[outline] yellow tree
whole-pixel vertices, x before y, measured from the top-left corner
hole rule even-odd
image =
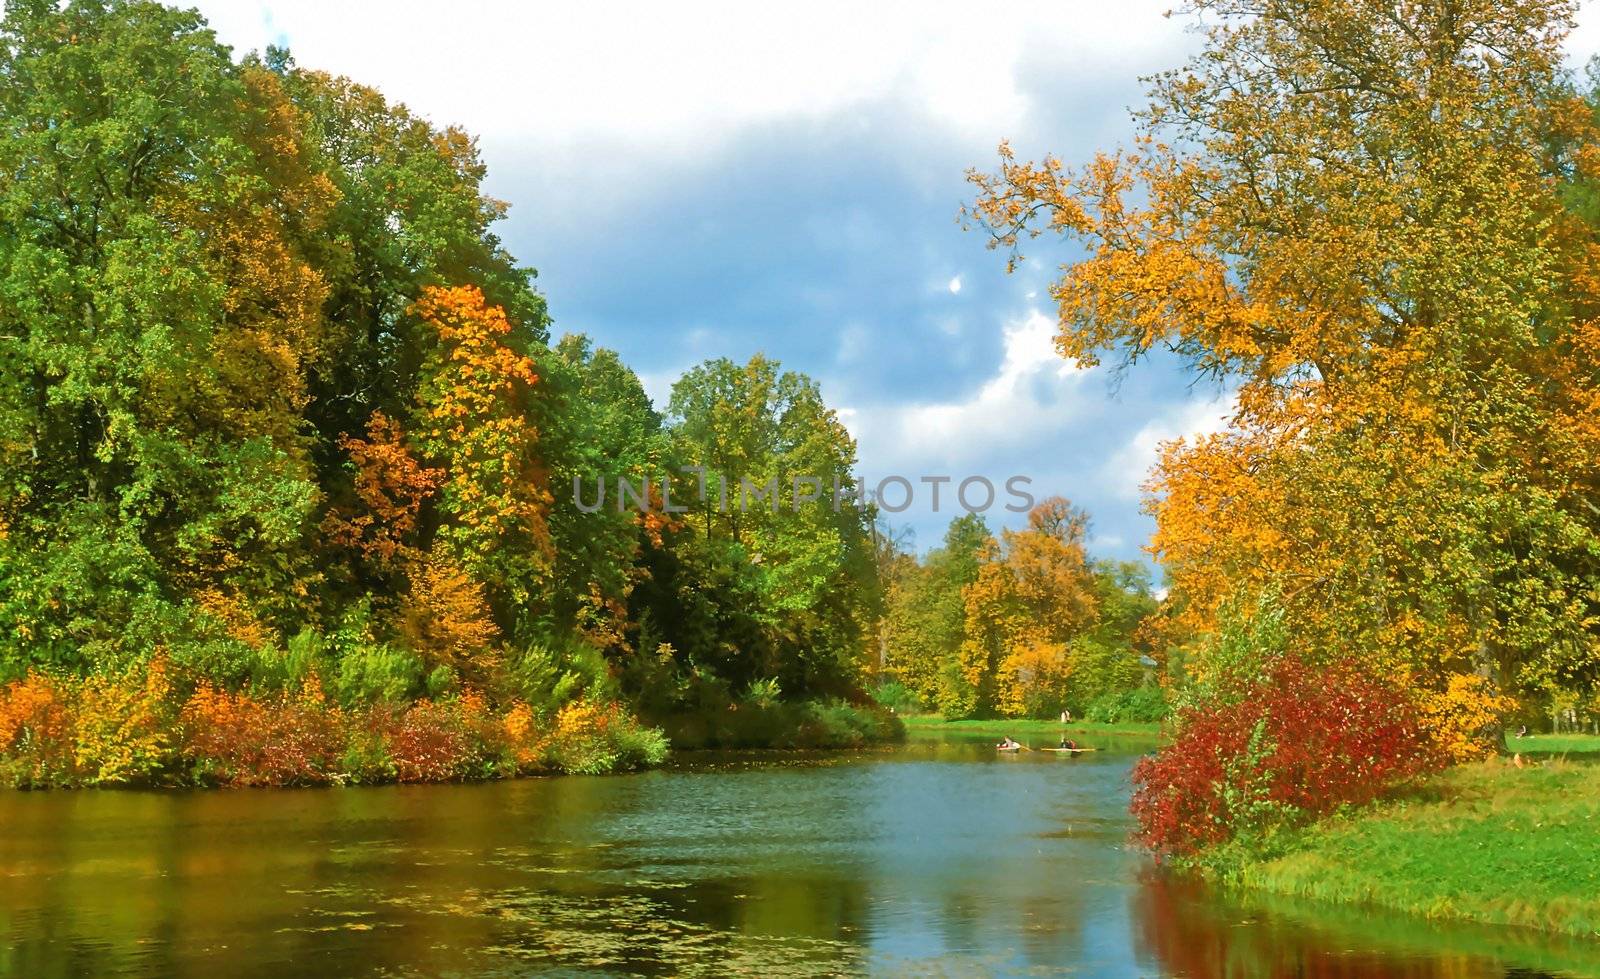
[[[1280,595],[1296,643],[1311,655],[1361,654],[1442,688],[1450,674],[1474,669],[1533,687],[1550,679],[1588,686],[1600,669],[1600,536],[1596,536],[1592,338],[1597,282],[1593,232],[1562,203],[1562,182],[1594,171],[1593,116],[1562,84],[1560,40],[1571,25],[1572,4],[1545,0],[1462,0],[1446,4],[1361,0],[1199,0],[1189,6],[1208,20],[1207,50],[1186,68],[1156,76],[1136,146],[1072,170],[1057,160],[1021,163],[1002,145],[999,172],[971,175],[980,192],[971,212],[1004,248],[1046,231],[1084,240],[1090,255],[1066,267],[1054,286],[1063,355],[1089,365],[1112,353],[1131,363],[1160,348],[1238,389],[1238,416],[1225,434],[1167,447],[1151,483],[1157,554],[1170,568],[1175,606],[1203,630],[1229,598]]]
[[[991,541],[982,554],[976,580],[963,591],[966,613],[964,638],[959,655],[959,694],[950,697],[944,709],[978,714],[997,712],[1015,716],[1055,713],[1064,701],[1072,671],[1071,642],[1095,624],[1098,614],[1093,578],[1083,546],[1088,518],[1057,496],[1035,506],[1024,531],[1002,531],[1002,544]]]
[[[433,549],[446,548],[456,565],[514,602],[525,602],[549,573],[552,551],[547,519],[552,497],[538,449],[538,431],[530,419],[532,390],[538,379],[533,360],[516,346],[518,338],[502,308],[488,305],[478,287],[427,288],[412,311],[435,335],[438,343],[425,364],[414,436],[426,459],[442,464],[445,474],[439,492],[439,507],[446,519]]]

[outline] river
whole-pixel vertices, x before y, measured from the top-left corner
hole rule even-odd
[[[0,793],[0,976],[246,976],[614,974],[1005,974],[1454,977],[1600,973],[1600,948],[1496,929],[1444,928],[1361,910],[1246,903],[1171,883],[1126,845],[1128,773],[1141,745],[1100,742],[1096,753],[996,755],[985,736],[920,736],[901,746],[835,755],[686,755],[665,770],[626,776],[534,779],[482,784],[273,791]]]

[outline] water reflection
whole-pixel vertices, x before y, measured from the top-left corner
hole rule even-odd
[[[1600,949],[1591,943],[1518,930],[1422,923],[1404,916],[1279,899],[1220,896],[1146,870],[1135,897],[1142,941],[1159,960],[1165,974],[1177,976],[1306,977],[1379,977],[1383,979],[1421,979],[1490,976],[1532,978],[1545,976],[1600,974]]]
[[[983,738],[952,738],[848,756],[699,756],[672,770],[617,778],[530,780],[503,784],[280,792],[0,794],[0,974],[39,977],[82,975],[392,975],[578,973],[829,975],[838,973],[1249,976],[1502,976],[1515,967],[1594,975],[1600,956],[1580,945],[1481,930],[1442,930],[1358,912],[1246,906],[1169,883],[1123,846],[1130,748],[1071,758],[1039,754],[997,758]]]

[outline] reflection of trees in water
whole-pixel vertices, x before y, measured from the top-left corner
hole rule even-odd
[[[1411,931],[1415,944],[1409,945],[1398,937],[1338,926],[1357,922],[1364,914],[1327,909],[1328,927],[1321,927],[1297,917],[1256,910],[1220,898],[1197,885],[1176,881],[1153,870],[1143,877],[1130,898],[1136,927],[1135,950],[1144,964],[1150,955],[1163,974],[1186,977],[1336,979],[1464,979],[1468,977],[1513,976],[1530,979],[1547,973],[1505,967],[1489,954],[1454,950],[1447,937],[1429,934],[1433,926],[1383,912],[1371,913],[1387,922],[1388,929]]]

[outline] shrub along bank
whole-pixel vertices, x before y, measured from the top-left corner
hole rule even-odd
[[[639,724],[617,703],[575,699],[546,714],[517,701],[495,709],[476,690],[429,699],[342,704],[329,696],[314,675],[295,689],[276,692],[227,691],[204,681],[185,685],[160,658],[143,669],[118,676],[53,676],[35,672],[0,689],[0,784],[23,788],[107,785],[192,785],[273,786],[484,779],[536,773],[601,773],[658,764],[665,759],[669,745],[663,732]]]

